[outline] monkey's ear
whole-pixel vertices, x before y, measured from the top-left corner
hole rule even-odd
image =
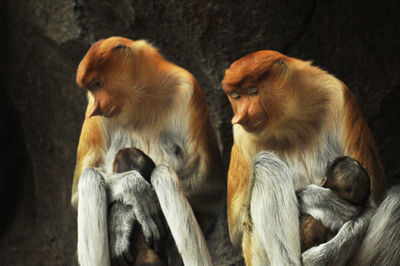
[[[114,45],[113,50],[116,50],[128,48],[129,47],[121,44],[119,44],[115,46]]]
[[[288,68],[288,64],[287,63],[284,59],[280,58],[276,60],[275,60],[273,64],[273,68],[276,69],[277,72],[281,74],[285,73],[286,72]]]

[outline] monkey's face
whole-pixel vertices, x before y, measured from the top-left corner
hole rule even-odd
[[[246,56],[234,62],[226,72],[222,82],[224,91],[230,101],[234,114],[232,121],[232,125],[239,124],[247,131],[253,133],[261,132],[271,125],[272,121],[275,121],[282,116],[283,104],[282,96],[284,93],[280,88],[282,73],[286,66],[284,55],[273,51],[261,51]]]
[[[107,117],[112,117],[117,115],[122,111],[127,94],[126,90],[127,82],[120,82],[128,75],[126,69],[126,64],[133,40],[117,37],[113,37],[108,39],[98,41],[91,47],[79,65],[77,73],[77,85],[88,90],[90,95],[93,96],[93,102],[90,109],[87,114],[88,118],[92,116],[101,115]]]
[[[109,90],[100,88],[91,92],[93,96],[94,100],[92,107],[87,116],[89,118],[93,116],[100,115],[107,117],[112,117],[119,114],[121,112],[123,104],[123,98],[113,94]]]
[[[249,85],[251,86],[243,86],[246,88],[236,88],[233,90],[227,90],[226,93],[230,101],[234,114],[232,121],[231,121],[233,125],[240,124],[246,131],[251,132],[257,132],[265,128],[266,124],[267,126],[268,119],[267,115],[261,104],[259,89],[255,86]]]

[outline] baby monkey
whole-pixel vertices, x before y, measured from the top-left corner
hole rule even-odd
[[[113,165],[113,173],[120,173],[133,170],[137,170],[146,181],[150,182],[151,174],[155,167],[153,160],[140,150],[135,148],[124,148],[119,151],[116,156]]]
[[[337,157],[328,169],[326,175],[322,181],[322,187],[328,188],[334,192],[339,196],[355,206],[360,207],[366,206],[366,204],[370,194],[370,179],[368,174],[358,161],[348,157]],[[337,232],[333,232],[326,227],[318,220],[307,214],[302,214],[300,220],[301,253],[312,247],[326,242],[333,238]]]
[[[140,150],[135,148],[124,148],[119,151],[116,156],[113,165],[113,173],[120,173],[133,170],[137,170],[146,181],[150,182],[151,174],[155,166],[153,160]],[[135,224],[132,229],[132,235],[136,238],[133,242],[132,251],[133,258],[124,258],[126,259],[134,261],[133,265],[138,266],[150,265],[155,266],[160,266],[165,265],[156,252],[147,245],[141,227]],[[115,202],[111,208],[128,208],[121,202]],[[111,264],[119,264],[117,261]],[[109,237],[115,237],[114,235]]]

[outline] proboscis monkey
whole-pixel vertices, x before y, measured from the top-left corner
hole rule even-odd
[[[341,198],[358,207],[360,212],[365,207],[370,193],[370,182],[368,174],[359,162],[349,157],[343,156],[335,159],[329,167],[325,176],[322,182],[322,187],[329,189],[337,194]],[[312,247],[326,242],[331,239],[336,234],[325,226],[318,220],[307,214],[303,214],[300,218],[300,229],[301,251],[302,252]]]
[[[114,227],[107,228],[107,203],[118,200],[132,207],[132,218],[138,221],[141,226],[147,243],[157,250],[162,248],[162,227],[159,217],[161,207],[183,261],[186,265],[209,265],[211,262],[202,231],[209,231],[213,229],[215,218],[221,210],[224,200],[226,179],[217,144],[209,118],[204,96],[195,78],[186,70],[164,59],[154,47],[144,40],[136,41],[120,37],[113,37],[95,42],[79,64],[76,81],[79,86],[88,90],[88,104],[79,142],[72,192],[72,204],[78,211],[78,260],[83,265],[110,265],[109,248],[115,256],[121,256],[129,251],[129,243],[117,246],[109,246],[108,233],[113,234]],[[154,160],[156,167],[151,176],[151,186],[136,170],[112,175],[112,165],[117,151],[127,147],[134,147],[141,150]],[[113,224],[118,223],[118,219],[110,217]]]
[[[302,260],[305,265],[335,265],[346,263],[359,247],[370,220],[374,212],[372,207],[358,217],[352,205],[343,201],[332,191],[316,186],[306,186],[318,183],[326,168],[337,156],[349,156],[360,162],[369,174],[371,183],[371,194],[369,200],[372,206],[378,204],[383,197],[386,189],[386,181],[372,135],[351,91],[338,79],[308,62],[289,57],[274,51],[259,51],[250,54],[234,62],[226,71],[222,82],[224,91],[228,97],[234,113],[232,121],[234,139],[228,176],[228,216],[230,236],[234,244],[241,245],[247,265],[300,265]],[[299,236],[299,213],[298,202],[295,191],[304,187],[299,202],[302,213],[307,213],[320,220],[331,229],[340,229],[336,237],[326,243],[310,249],[301,255]],[[391,194],[386,198],[392,208],[386,211],[385,217],[392,217],[395,208],[400,208],[400,203],[391,205],[398,195]],[[368,249],[376,248],[367,243],[362,245],[358,255],[369,251],[369,258],[373,258],[377,253]],[[390,235],[396,228],[390,225],[384,229],[383,224],[376,223],[375,233],[384,230]],[[392,252],[387,261],[395,261],[396,254]]]

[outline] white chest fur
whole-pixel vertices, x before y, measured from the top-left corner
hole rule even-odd
[[[297,152],[295,156],[282,156],[282,158],[287,164],[295,176],[294,178],[295,184],[295,188],[298,189],[310,184],[320,184],[326,172],[327,168],[333,161],[336,157],[344,155],[344,149],[342,144],[339,140],[338,134],[341,133],[333,130],[322,133],[319,143],[311,149],[305,149],[299,152]]]
[[[174,121],[170,126],[164,129],[158,134],[143,132],[139,133],[134,130],[130,130],[119,128],[112,130],[110,134],[107,135],[107,150],[105,151],[104,164],[100,167],[107,173],[112,173],[112,167],[116,155],[120,149],[132,147],[139,149],[149,156],[155,163],[157,165],[163,162],[168,164],[172,169],[176,171],[184,165],[187,151],[186,146],[186,140],[182,125],[178,126]]]

